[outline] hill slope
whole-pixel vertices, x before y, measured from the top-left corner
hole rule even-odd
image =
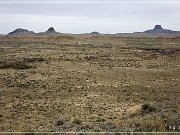
[[[32,34],[36,34],[32,31],[30,31],[26,29],[18,28],[13,31],[7,34],[10,35],[23,35]]]
[[[147,30],[142,33],[158,34],[180,34],[180,32],[179,31],[175,31],[167,29],[164,29],[160,26],[162,25],[155,25],[154,29]]]

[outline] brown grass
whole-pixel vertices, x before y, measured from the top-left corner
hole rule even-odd
[[[8,36],[4,37],[0,37],[0,125],[0,131],[102,131],[167,131],[175,131],[167,127],[172,126],[178,126],[180,118],[179,94],[180,54],[179,52],[180,48],[179,37],[163,37],[159,38],[153,37],[120,37],[116,35],[100,35],[96,36],[88,35],[63,35],[59,37],[48,36],[46,37],[14,37]]]

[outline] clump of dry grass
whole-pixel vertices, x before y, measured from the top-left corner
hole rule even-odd
[[[27,62],[40,62],[45,61],[45,59],[41,57],[36,57],[34,58],[24,58],[24,60],[22,61]]]
[[[79,118],[75,117],[72,121],[72,123],[79,125],[83,124],[82,123],[82,122]]]

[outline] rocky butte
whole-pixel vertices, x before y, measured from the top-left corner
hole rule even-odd
[[[7,34],[10,35],[23,35],[36,34],[32,31],[30,31],[26,29],[18,28],[13,31]]]
[[[44,34],[51,34],[49,35],[54,34],[61,34],[61,33],[54,31],[56,30],[52,27],[51,26],[48,30],[43,33]]]
[[[154,29],[147,30],[142,33],[158,34],[180,34],[180,32],[179,31],[175,31],[167,29],[163,29],[161,25],[155,25]]]

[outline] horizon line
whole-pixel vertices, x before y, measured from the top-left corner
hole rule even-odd
[[[72,2],[68,1],[70,2],[66,1],[59,2],[55,1],[47,2],[48,1],[37,2],[33,1],[35,2],[29,2],[31,1],[27,2],[23,1],[21,2],[19,1],[15,2],[5,1],[7,2],[3,1],[5,2],[0,2],[0,4],[180,4],[180,2],[170,1],[172,2],[163,1],[165,2],[156,1],[158,2],[153,1],[155,2],[149,1],[150,2],[136,1],[132,2],[128,1],[130,2],[126,1],[121,2],[111,1],[113,2],[101,1],[102,2],[94,1],[95,2],[91,1],[85,1],[87,2],[83,1],[85,2],[81,1],[83,2],[79,1],[73,1],[75,2],[71,1]]]
[[[130,34],[143,33],[149,30],[155,30],[155,27],[159,25],[161,28],[161,29],[165,30],[169,30],[175,32],[179,32],[180,35],[180,31],[178,30],[171,29],[162,27],[161,24],[156,24],[155,23],[154,28],[151,28],[143,30],[139,31],[141,30],[134,31],[124,32],[120,31],[122,32],[119,31],[115,32],[105,32],[105,31],[103,32],[98,30],[94,30],[81,32],[64,32],[56,31],[54,27],[53,26],[49,27],[44,31],[40,30],[42,31],[37,31],[34,29],[35,30],[30,30],[30,29],[26,27],[26,28],[21,27],[17,27],[12,30],[8,30],[10,31],[5,33],[3,32],[4,33],[0,33],[1,34],[5,35],[15,31],[16,30],[20,29],[29,31],[30,32],[34,32],[31,34],[41,34],[47,31],[51,28],[53,28],[55,31],[56,32],[60,34],[89,34],[95,32],[99,33],[100,34]],[[164,33],[167,34],[169,33]]]

